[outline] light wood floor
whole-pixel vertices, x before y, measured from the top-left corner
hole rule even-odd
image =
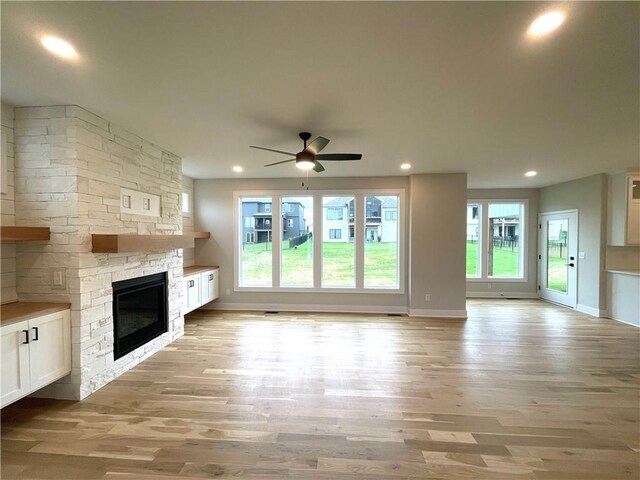
[[[26,399],[2,410],[2,478],[57,479],[163,480],[179,478],[328,479],[332,480],[425,478],[436,479],[639,479],[640,432],[639,428],[640,330],[608,319],[598,319],[536,301],[469,302],[470,320],[423,319],[372,315],[197,313],[188,316],[185,336],[80,403]]]

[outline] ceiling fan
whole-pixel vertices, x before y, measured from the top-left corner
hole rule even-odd
[[[311,133],[307,132],[300,132],[299,137],[304,141],[304,147],[299,153],[293,153],[257,146],[251,146],[249,147],[273,152],[295,157],[290,159],[285,160],[265,165],[267,167],[295,161],[296,167],[302,170],[313,170],[319,173],[325,170],[320,161],[347,161],[360,160],[363,154],[349,154],[345,153],[327,154],[319,154],[326,146],[330,140],[320,135],[307,145],[307,141],[311,138]]]

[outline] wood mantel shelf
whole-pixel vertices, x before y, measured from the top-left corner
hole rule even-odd
[[[0,226],[0,239],[3,241],[48,241],[50,238],[50,227],[17,226]]]
[[[211,235],[211,233],[207,231],[194,231],[192,232],[184,232],[185,235],[189,235],[196,239],[209,239]]]
[[[131,253],[136,252],[140,253],[164,251],[185,248],[195,248],[195,242],[194,237],[190,235],[148,235],[126,234],[92,234],[92,252],[97,253]]]

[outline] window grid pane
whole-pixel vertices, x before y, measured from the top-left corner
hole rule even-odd
[[[466,273],[467,277],[480,277],[480,232],[479,205],[475,204],[468,204],[467,209],[466,248]]]
[[[308,196],[282,197],[282,213],[281,262],[281,287],[313,287],[313,197]]]
[[[399,229],[397,213],[399,206],[399,195],[366,195],[365,200],[365,212],[364,227],[365,231],[364,262],[364,288],[376,287],[385,288],[398,288],[399,284],[398,265],[399,254],[398,247]]]
[[[322,259],[322,287],[341,287],[351,288],[355,287],[355,254],[353,213],[355,206],[355,196],[323,196],[322,201],[323,210]]]
[[[496,278],[521,278],[522,266],[520,238],[522,203],[489,203],[488,208],[488,226],[489,240],[488,276]]]
[[[241,197],[240,208],[243,220],[240,225],[242,230],[241,235],[242,242],[241,244],[239,285],[243,287],[272,287],[272,236],[271,197]]]

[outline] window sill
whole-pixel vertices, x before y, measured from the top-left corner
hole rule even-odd
[[[404,295],[404,289],[379,288],[367,288],[357,289],[352,287],[338,288],[337,287],[329,288],[297,287],[237,287],[234,288],[234,292],[243,293],[302,293],[315,294],[319,293],[340,294],[387,294]]]
[[[500,278],[502,277],[488,277],[484,278],[476,277],[467,277],[465,281],[476,283],[476,282],[493,283],[525,283],[529,281],[523,277],[518,278],[508,277]]]

